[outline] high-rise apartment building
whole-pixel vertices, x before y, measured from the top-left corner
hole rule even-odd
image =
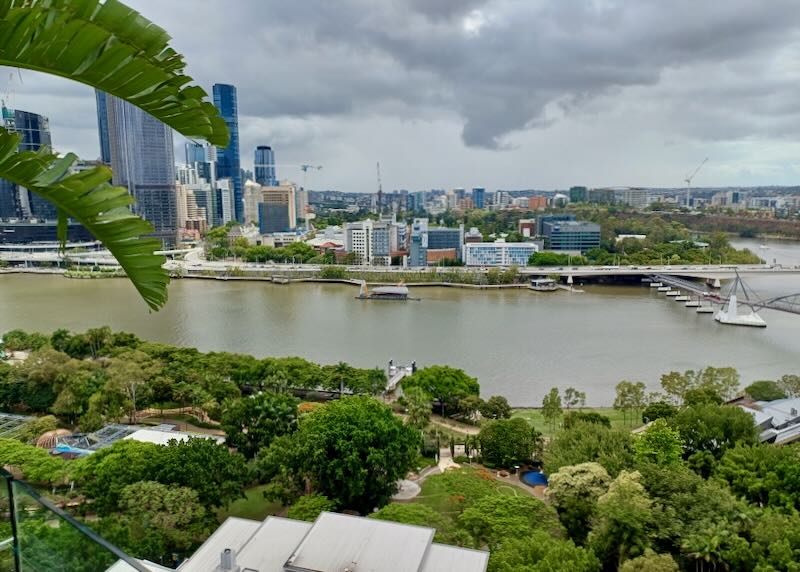
[[[125,187],[136,200],[132,207],[134,211],[152,224],[155,230],[153,235],[169,246],[176,242],[178,224],[173,139],[171,128],[134,105],[105,93],[109,145],[114,184]]]
[[[217,178],[230,178],[233,186],[233,194],[235,219],[244,222],[243,187],[240,160],[240,153],[238,123],[238,104],[236,87],[228,84],[213,84],[213,100],[227,126],[230,137],[228,146],[224,148],[218,148],[217,157]]]
[[[258,184],[266,186],[275,186],[279,184],[276,176],[274,152],[270,146],[263,145],[256,148],[255,153],[254,171],[255,175],[255,180]]]
[[[34,218],[46,220],[55,220],[57,216],[56,208],[43,198],[15,185],[9,181],[0,180],[0,218]],[[17,133],[22,137],[18,147],[19,151],[36,151],[43,146],[51,147],[51,138],[48,118],[41,115],[25,111],[8,109],[3,103],[0,113],[0,126],[11,132]]]

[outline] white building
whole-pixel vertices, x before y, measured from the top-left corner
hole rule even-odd
[[[464,247],[464,261],[467,266],[526,266],[531,255],[539,251],[538,245],[531,242],[506,242],[502,238],[494,242],[466,243]]]

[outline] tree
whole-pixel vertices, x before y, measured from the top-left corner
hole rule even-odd
[[[795,397],[800,396],[800,375],[795,375],[787,374],[782,376],[778,383],[781,389],[790,397]]]
[[[227,506],[232,501],[243,496],[243,489],[250,480],[250,473],[243,456],[238,453],[231,453],[225,445],[206,438],[191,438],[184,441],[172,441],[166,446],[161,446],[159,453],[155,480],[165,484],[188,487],[197,491],[199,503],[210,509]]]
[[[543,398],[542,405],[542,415],[549,424],[551,431],[555,430],[556,423],[558,418],[562,413],[561,402],[561,398],[559,394],[558,388],[551,388],[548,394]]]
[[[661,376],[661,385],[667,395],[670,395],[677,404],[682,404],[686,391],[692,388],[693,383],[690,374],[695,373],[690,371],[683,373],[672,371]]]
[[[268,446],[275,437],[289,433],[296,429],[299,400],[289,395],[267,392],[263,392],[255,395],[228,401],[223,405],[221,427],[227,436],[227,443],[234,447],[248,459],[254,458],[260,449]]]
[[[418,387],[411,387],[404,392],[407,415],[407,424],[415,429],[422,430],[429,424],[431,416],[431,397],[425,391]]]
[[[18,469],[23,475],[25,479],[33,483],[37,483],[52,485],[62,484],[66,479],[68,474],[68,467],[64,460],[51,454],[46,450],[9,438],[0,438],[0,466],[9,466]]]
[[[590,523],[596,508],[597,499],[607,492],[611,479],[606,470],[599,463],[589,462],[563,467],[557,472],[549,476],[547,494],[559,513],[560,520],[567,530],[569,537],[582,545],[585,541],[589,531]]]
[[[225,146],[228,141],[227,129],[216,108],[206,100],[206,93],[183,74],[185,62],[168,46],[169,36],[136,12],[117,2],[100,4],[88,11],[70,3],[34,2],[6,4],[0,11],[0,65],[36,70],[81,82],[129,102],[188,137],[207,139],[214,145]],[[0,176],[51,202],[59,211],[59,237],[65,237],[68,216],[79,222],[107,247],[150,307],[156,310],[166,302],[168,276],[162,268],[164,257],[153,254],[162,245],[157,239],[146,237],[153,229],[152,225],[132,214],[128,208],[133,200],[125,187],[110,187],[111,171],[104,166],[72,174],[70,168],[78,159],[74,154],[58,157],[45,148],[38,151],[18,151],[21,136],[0,127]],[[70,46],[68,54],[58,46]]]
[[[725,452],[715,467],[714,475],[724,480],[735,494],[758,506],[770,506],[790,510],[800,510],[800,451],[800,447],[793,445],[778,447],[767,444],[738,445]]]
[[[671,419],[677,412],[677,408],[674,406],[664,401],[657,401],[649,404],[642,412],[642,419],[643,423],[648,423],[657,419]]]
[[[517,417],[510,419],[502,419],[487,421],[481,428],[479,435],[482,461],[489,466],[504,467],[509,467],[526,462],[532,459],[538,446],[539,434],[525,419]]]
[[[568,429],[559,432],[549,441],[544,454],[544,467],[546,473],[553,474],[563,467],[588,462],[596,462],[603,466],[612,477],[616,476],[620,471],[633,465],[633,440],[630,432],[616,429],[612,429],[593,423],[585,423],[581,422]]]
[[[524,537],[505,539],[501,546],[491,552],[488,568],[488,572],[596,572],[600,570],[600,562],[590,550],[578,547],[570,540],[555,539],[543,531],[536,530]]]
[[[723,399],[716,389],[709,387],[698,387],[687,390],[684,396],[683,405],[688,407],[705,404],[720,405],[723,403]]]
[[[419,370],[401,382],[404,392],[413,387],[419,387],[440,403],[442,415],[455,413],[458,409],[458,401],[470,395],[479,395],[480,388],[476,379],[469,376],[462,370],[444,366],[431,366]]]
[[[277,439],[260,455],[258,464],[264,478],[276,485],[283,498],[290,498],[293,490],[302,489],[305,483],[312,490],[326,496],[342,508],[367,513],[385,504],[396,490],[396,480],[404,477],[415,461],[420,440],[417,431],[404,425],[400,419],[394,416],[390,408],[374,399],[366,396],[352,396],[331,402],[301,418],[296,432],[290,436]]]
[[[646,387],[643,382],[638,382],[622,381],[616,385],[616,397],[614,403],[614,409],[623,411],[623,418],[626,423],[628,417],[632,412],[631,421],[638,417],[638,411],[642,409],[645,404],[645,391]]]
[[[141,394],[142,390],[156,374],[158,367],[148,355],[138,350],[129,350],[112,359],[106,371],[108,379],[104,388],[104,393],[116,392],[122,396],[123,406],[132,424],[136,422],[136,413],[140,405],[146,401]]]
[[[577,407],[581,408],[585,406],[586,395],[585,392],[579,391],[572,387],[568,387],[564,393],[564,404],[568,412],[573,407]]]
[[[637,437],[634,443],[635,458],[638,463],[650,462],[662,465],[675,465],[681,462],[683,449],[680,433],[671,428],[664,419],[657,419],[641,434]]]
[[[609,490],[598,499],[596,516],[588,540],[589,544],[603,563],[604,570],[615,570],[627,560],[642,555],[649,546],[647,532],[652,520],[651,501],[640,481],[641,473],[622,471],[610,485]]]
[[[787,397],[785,390],[780,385],[778,382],[767,380],[763,380],[754,382],[745,388],[745,393],[754,400],[761,401],[771,401],[779,399],[783,399]]]
[[[459,400],[458,405],[458,409],[459,413],[465,420],[470,421],[475,420],[479,411],[485,402],[477,395],[469,395]]]
[[[679,572],[678,565],[670,554],[657,554],[651,551],[645,551],[647,552],[643,555],[627,561],[619,568],[620,572]]]
[[[489,419],[506,419],[511,417],[512,410],[506,398],[505,397],[496,395],[491,397],[480,405],[480,412],[483,417]]]
[[[679,432],[684,443],[684,456],[688,457],[699,452],[708,452],[718,459],[728,449],[738,444],[754,444],[756,440],[756,430],[751,415],[737,407],[705,404],[685,408],[669,421],[670,425]]]
[[[529,496],[511,496],[499,494],[491,494],[483,497],[464,510],[458,518],[459,525],[471,534],[477,546],[487,546],[492,549],[502,544],[505,539],[525,537],[536,530],[542,530],[555,535],[561,534],[563,530],[559,522],[555,510],[540,500]]]
[[[611,427],[611,422],[610,418],[594,411],[589,411],[585,412],[581,411],[569,411],[564,417],[562,425],[564,429],[568,429],[581,422],[588,423],[594,423],[602,425],[609,428]]]
[[[335,510],[336,504],[325,496],[320,494],[311,494],[300,497],[287,511],[287,517],[293,519],[311,522],[315,521],[322,512],[329,512]]]
[[[189,488],[169,486],[153,481],[142,481],[126,486],[122,491],[120,501],[120,514],[100,519],[99,528],[104,537],[134,556],[156,562],[172,562],[175,554],[180,558],[189,556],[216,527],[216,519],[199,503],[197,492]]]

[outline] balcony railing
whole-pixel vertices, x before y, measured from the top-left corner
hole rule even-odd
[[[139,562],[105,540],[92,530],[39,494],[24,482],[15,479],[5,469],[0,469],[0,572],[151,572]]]

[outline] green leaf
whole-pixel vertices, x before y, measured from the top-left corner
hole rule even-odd
[[[78,159],[73,153],[60,158],[45,148],[38,151],[17,152],[21,137],[0,127],[0,177],[34,192],[56,206],[59,213],[59,240],[64,242],[67,216],[79,222],[104,244],[119,263],[151,309],[157,310],[166,303],[169,278],[162,266],[166,258],[153,254],[161,245],[157,239],[144,236],[154,231],[152,225],[132,213],[128,206],[134,201],[125,188],[110,186],[111,171],[103,166],[69,175],[69,168]]]
[[[217,146],[227,146],[229,134],[224,122],[215,107],[206,100],[207,92],[196,86],[189,85],[192,80],[184,74],[185,63],[182,56],[169,47],[170,35],[135,11],[116,0],[107,0],[101,4],[98,0],[0,0],[0,65],[29,69],[60,76],[87,84],[125,100],[139,107],[189,138],[202,138]]]

